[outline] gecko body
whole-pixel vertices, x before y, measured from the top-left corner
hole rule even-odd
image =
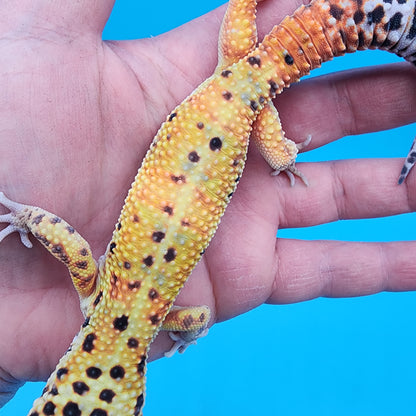
[[[79,295],[85,320],[80,331],[48,380],[42,397],[36,400],[28,415],[96,416],[141,415],[144,402],[144,385],[148,348],[163,324],[171,331],[184,330],[184,345],[204,332],[210,317],[209,308],[171,309],[176,296],[207,247],[231,198],[243,170],[250,135],[274,171],[287,171],[293,182],[294,175],[306,180],[293,164],[300,146],[285,138],[272,99],[286,87],[333,57],[361,49],[376,48],[388,50],[414,63],[416,59],[416,20],[414,0],[359,1],[315,0],[309,5],[303,6],[272,29],[261,43],[257,44],[254,0],[231,0],[221,31],[219,63],[215,73],[169,114],[157,133],[127,196],[111,240],[102,259],[96,264],[85,240],[64,220],[40,208],[15,203],[0,194],[0,201],[11,213],[0,216],[0,221],[11,224],[0,232],[0,240],[12,232],[19,231],[23,244],[30,245],[27,236],[29,232],[58,259],[66,264]],[[409,156],[402,174],[407,174],[415,161]]]

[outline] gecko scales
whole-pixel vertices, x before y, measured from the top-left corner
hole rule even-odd
[[[0,193],[0,201],[11,212],[0,216],[0,222],[10,224],[0,232],[0,240],[16,230],[24,244],[30,248],[29,232],[54,256],[66,265],[79,296],[85,320],[80,331],[48,380],[43,395],[35,402],[28,416],[91,416],[142,415],[147,354],[151,343],[161,328],[171,331],[176,342],[174,349],[182,349],[206,332],[211,313],[207,307],[180,308],[172,307],[174,300],[208,245],[231,198],[243,169],[250,137],[276,174],[285,170],[293,184],[296,175],[308,184],[295,165],[296,153],[310,141],[296,145],[284,136],[277,111],[271,100],[285,88],[333,57],[358,50],[379,48],[392,52],[413,63],[416,59],[416,17],[414,0],[314,0],[283,20],[258,45],[255,21],[256,0],[230,0],[220,33],[219,62],[214,74],[169,114],[157,133],[131,187],[105,254],[96,262],[86,241],[63,219],[40,208],[13,202]],[[415,162],[416,152],[413,144],[400,176],[402,183]]]

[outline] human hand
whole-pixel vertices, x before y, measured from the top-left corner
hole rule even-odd
[[[0,67],[2,82],[0,121],[2,160],[0,167],[0,185],[5,194],[17,201],[40,206],[66,218],[90,243],[97,258],[104,252],[129,186],[154,134],[171,109],[212,72],[216,63],[216,40],[223,9],[160,37],[138,41],[103,43],[100,34],[114,2],[103,0],[96,5],[32,2],[27,1],[6,5],[0,21],[2,56]],[[357,296],[384,290],[407,290],[416,288],[416,281],[411,277],[413,243],[366,244],[331,242],[307,242],[275,239],[277,228],[305,226],[346,218],[372,217],[411,211],[414,204],[408,189],[415,185],[411,174],[404,187],[395,185],[402,161],[349,161],[298,165],[312,184],[308,189],[300,183],[291,189],[285,177],[271,177],[269,168],[255,150],[251,148],[246,170],[216,236],[179,298],[180,304],[207,304],[212,308],[214,321],[228,319],[264,302],[287,303],[322,296]],[[0,298],[0,373],[5,402],[22,380],[47,378],[82,322],[78,298],[64,266],[58,263],[38,244],[31,250],[24,249],[15,235],[0,244]],[[310,133],[313,137],[311,149],[343,136],[371,130],[388,128],[413,121],[415,70],[406,64],[336,75],[300,84],[279,97],[277,104],[288,136],[301,141]],[[260,37],[293,8],[271,1],[261,5],[259,21]],[[155,357],[168,347],[168,339],[161,337],[152,348]],[[370,170],[373,180],[367,180]]]

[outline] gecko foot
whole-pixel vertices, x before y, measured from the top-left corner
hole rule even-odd
[[[170,357],[174,355],[177,350],[180,354],[184,353],[187,348],[191,345],[196,345],[198,339],[203,337],[207,335],[209,330],[205,327],[198,331],[189,332],[171,331],[168,332],[170,338],[175,342],[171,349],[165,353],[165,357]]]
[[[290,185],[292,188],[295,184],[295,177],[300,178],[305,185],[309,187],[309,183],[305,175],[296,168],[295,164],[296,160],[294,159],[290,164],[286,166],[281,169],[276,170],[271,173],[272,176],[276,176],[283,172],[287,175],[290,181]],[[302,142],[295,145],[298,151],[306,147],[310,144],[312,137],[311,135],[308,135],[306,139]]]
[[[0,231],[0,242],[7,236],[13,232],[17,232],[19,233],[22,244],[29,248],[33,246],[31,242],[28,237],[29,230],[26,226],[21,214],[29,208],[26,205],[20,204],[10,200],[5,196],[3,192],[0,192],[0,204],[1,204],[10,210],[10,213],[2,215],[0,215],[0,223],[4,223],[9,224],[7,227]]]

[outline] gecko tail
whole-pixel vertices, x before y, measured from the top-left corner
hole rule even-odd
[[[416,163],[416,136],[409,151],[409,152],[406,158],[399,177],[398,182],[399,185],[403,183],[408,175],[410,171]]]

